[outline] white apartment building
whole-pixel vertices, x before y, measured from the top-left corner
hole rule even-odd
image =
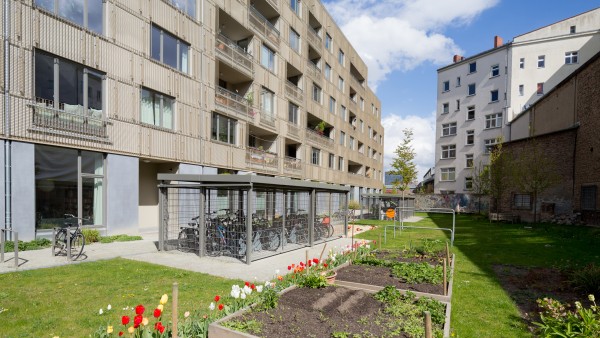
[[[488,163],[489,151],[501,139],[508,139],[507,123],[587,60],[600,50],[600,12],[599,8],[516,37],[512,42],[504,44],[499,36],[494,38],[494,48],[468,58],[455,55],[453,64],[438,69],[435,166],[436,170],[434,192],[439,193],[468,193],[472,188],[472,179],[474,168]]]
[[[361,192],[372,193],[380,191],[383,179],[383,136],[380,102],[367,84],[368,68],[318,0],[242,0],[228,1],[194,0],[97,1],[87,0],[5,0],[1,8],[2,21],[0,83],[1,110],[0,137],[4,142],[0,163],[4,170],[0,214],[5,216],[0,226],[19,231],[19,239],[28,240],[48,234],[53,226],[62,225],[64,213],[89,218],[88,225],[98,228],[104,234],[157,232],[159,223],[158,174],[250,174],[322,182],[351,187],[351,198],[358,199]]]

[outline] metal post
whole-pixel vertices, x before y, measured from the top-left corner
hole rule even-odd
[[[56,229],[57,228],[53,227],[52,237],[52,241],[51,254],[53,258],[54,254],[54,253],[56,245]]]
[[[252,242],[252,220],[251,213],[253,209],[253,195],[254,191],[253,189],[253,185],[251,184],[247,194],[247,202],[249,217],[246,217],[246,264],[251,265],[251,260]]]
[[[178,316],[178,283],[174,281],[172,288],[172,322],[173,326],[172,331],[172,336],[173,338],[177,338],[178,336],[177,318]]]
[[[312,247],[314,242],[313,238],[314,230],[315,212],[316,200],[316,191],[317,190],[313,189],[311,190],[310,199],[308,217],[309,217],[308,221],[309,229],[308,227],[309,246]]]
[[[198,229],[199,233],[199,244],[198,242],[199,247],[198,249],[199,257],[203,257],[205,255],[206,241],[207,241],[206,234],[207,234],[206,223],[205,201],[206,197],[206,188],[200,188],[199,209],[199,225]]]
[[[454,239],[455,221],[455,213],[456,212],[452,211],[453,217],[453,226],[451,236],[451,245],[453,246]]]
[[[3,263],[4,263],[4,259],[5,243],[5,237],[6,233],[4,229],[0,229],[0,262]]]
[[[14,235],[14,260],[15,268],[17,268],[19,267],[18,260],[18,232],[15,232]],[[2,251],[4,251],[3,249]]]
[[[69,225],[67,228],[66,238],[67,246],[67,256],[69,263],[71,260],[71,228]]]
[[[159,190],[159,245],[158,250],[160,251],[164,251],[164,241],[165,229],[164,222],[165,218],[164,211],[165,205],[166,203],[165,192],[168,188],[164,187],[160,187]],[[162,184],[165,182],[163,181],[160,183]]]
[[[287,193],[284,189],[283,194],[283,214],[282,218],[281,239],[281,246],[283,252],[285,250],[286,236],[285,227],[287,215]]]
[[[4,229],[12,229],[12,182],[11,173],[12,169],[11,156],[11,143],[10,139],[11,135],[11,115],[10,92],[10,73],[10,26],[11,18],[10,20],[11,11],[10,6],[11,0],[4,0],[4,11],[3,20],[4,24],[3,28],[4,40],[4,109],[4,137],[6,137],[4,144],[4,190],[5,216]]]
[[[347,236],[348,234],[348,219],[349,211],[348,213],[349,207],[348,209],[349,197],[349,192],[346,192],[345,195],[345,199],[346,201],[344,209],[344,236]]]

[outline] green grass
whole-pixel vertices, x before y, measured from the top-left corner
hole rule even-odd
[[[456,260],[452,304],[452,329],[458,337],[531,337],[524,323],[520,320],[518,310],[510,296],[500,285],[492,269],[494,264],[509,264],[522,266],[565,267],[581,266],[591,262],[600,262],[600,251],[597,244],[600,240],[600,229],[594,228],[569,226],[493,223],[476,216],[464,215],[457,215],[455,241],[452,252],[456,254]],[[449,241],[450,236],[448,232],[407,229],[401,232],[397,230],[397,237],[393,239],[391,227],[387,229],[387,242],[382,244],[382,248],[401,248],[418,247],[424,238]],[[432,227],[452,228],[452,219],[450,215],[430,214],[427,218],[413,225]],[[378,225],[376,229],[361,234],[356,237],[374,240],[382,239],[385,222],[379,221],[361,222]]]
[[[7,309],[0,313],[0,320],[2,327],[0,336],[7,337],[87,337],[101,326],[114,324],[115,330],[121,329],[120,321],[121,315],[132,315],[132,310],[124,311],[123,308],[142,304],[151,312],[159,303],[160,297],[166,293],[171,297],[172,283],[178,281],[179,291],[179,314],[208,306],[216,294],[224,295],[229,293],[232,284],[240,282],[213,276],[124,259],[113,259],[104,261],[76,264],[54,268],[0,274],[0,308]],[[165,307],[165,313],[171,318],[171,298]],[[106,311],[108,303],[112,305],[112,311]],[[102,307],[104,314],[98,315]]]

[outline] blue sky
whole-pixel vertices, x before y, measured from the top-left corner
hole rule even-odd
[[[384,169],[388,169],[394,150],[401,140],[403,128],[413,128],[415,138],[413,145],[417,153],[415,161],[419,170],[418,181],[428,168],[434,165],[435,123],[437,69],[451,63],[453,54],[471,56],[493,47],[493,39],[495,35],[501,36],[505,43],[511,41],[514,37],[595,8],[600,7],[600,0],[396,0],[322,0],[344,33],[369,67],[369,81],[382,103],[382,123],[385,127],[385,154]]]

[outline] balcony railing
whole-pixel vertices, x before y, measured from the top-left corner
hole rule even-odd
[[[240,68],[245,71],[252,76],[253,68],[252,56],[245,51],[223,35],[217,35],[217,38],[215,42],[215,46],[218,53],[216,54],[223,57],[227,61],[229,61],[232,66]]]
[[[266,170],[274,171],[278,171],[279,161],[277,154],[272,153],[261,150],[254,148],[246,148],[246,163],[253,167],[257,167]]]
[[[328,148],[333,148],[334,144],[334,140],[317,132],[307,127],[306,132],[306,138],[311,141],[312,141],[317,144]]]
[[[292,83],[286,80],[285,91],[286,96],[287,96],[293,100],[299,102],[297,103],[302,103],[304,99],[304,94],[302,90],[298,87]]]
[[[32,123],[34,127],[54,132],[64,132],[76,134],[75,136],[86,138],[96,138],[107,139],[107,121],[103,116],[103,111],[94,109],[85,109],[80,105],[72,105],[61,103],[58,109],[54,107],[53,101],[38,98],[35,104],[32,104],[33,110],[33,119]]]
[[[262,111],[260,115],[260,123],[263,124],[273,127],[275,127],[275,118],[273,114],[274,113],[267,113],[263,111]]]
[[[261,14],[253,7],[249,7],[249,21],[252,27],[260,34],[266,39],[270,41],[278,47],[280,42],[280,32]]]
[[[283,160],[284,170],[287,171],[291,171],[297,173],[302,171],[302,163],[300,159],[296,158],[289,157],[285,156]]]
[[[310,44],[320,52],[322,49],[323,44],[321,38],[309,25],[308,30],[307,39]]]
[[[307,68],[308,72],[307,72],[309,76],[311,76],[314,80],[321,81],[321,71],[314,63],[309,60],[307,63],[308,67]]]
[[[298,125],[288,122],[288,134],[301,138],[303,138],[301,134],[301,130]]]
[[[362,81],[362,83],[353,75],[351,75],[351,79],[353,83],[354,83],[360,88],[364,88],[364,81]]]
[[[234,113],[242,116],[246,118],[253,118],[255,114],[254,110],[249,104],[247,100],[241,96],[237,94],[227,90],[221,87],[217,87],[215,95],[215,99],[216,105],[222,107],[226,111],[230,111]]]

